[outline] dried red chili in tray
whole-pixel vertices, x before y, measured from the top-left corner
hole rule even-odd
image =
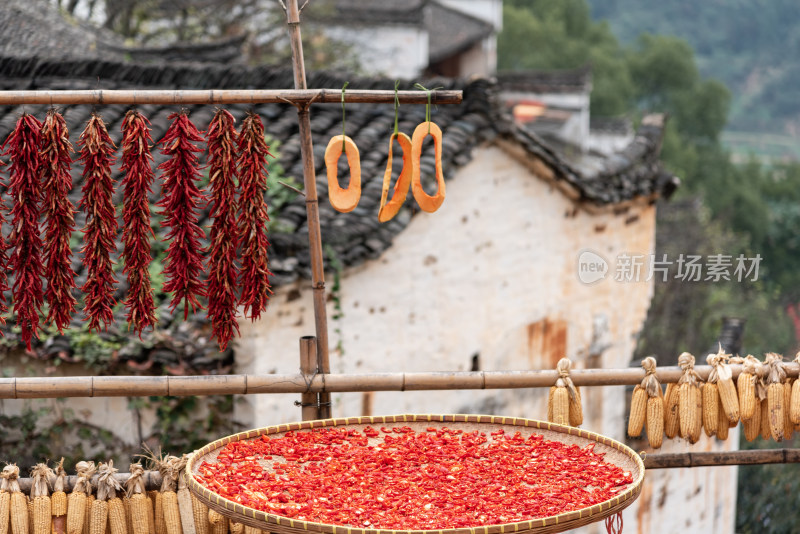
[[[236,183],[236,149],[237,133],[234,126],[235,119],[228,111],[218,110],[209,125],[207,134],[210,198],[210,215],[213,219],[208,252],[207,268],[209,272],[208,285],[208,316],[212,324],[212,334],[218,341],[221,350],[225,350],[234,333],[238,334],[239,330],[236,314],[237,299],[236,292],[236,254],[238,245]]]
[[[42,140],[42,186],[43,198],[42,207],[45,217],[45,239],[46,273],[47,287],[45,298],[49,308],[47,322],[55,324],[61,334],[69,325],[77,303],[73,293],[75,286],[75,273],[71,265],[72,255],[70,240],[75,227],[74,215],[75,209],[68,196],[72,188],[72,179],[70,173],[73,148],[69,140],[69,132],[63,116],[52,108],[48,113],[41,130]]]
[[[238,142],[239,153],[238,166],[241,191],[240,197],[239,240],[242,246],[242,261],[239,276],[239,284],[241,288],[240,304],[244,307],[244,315],[255,322],[266,308],[272,292],[268,278],[272,275],[268,267],[267,251],[269,244],[266,233],[266,224],[269,220],[266,203],[264,197],[267,187],[266,156],[271,156],[264,137],[264,128],[261,120],[256,114],[250,114],[244,119]]]
[[[127,111],[122,124],[122,164],[121,169],[125,174],[122,183],[124,190],[122,214],[123,218],[123,250],[122,254],[125,264],[123,270],[127,277],[129,287],[125,305],[127,312],[126,317],[130,328],[141,337],[142,331],[156,325],[155,306],[149,274],[149,267],[152,260],[151,253],[150,237],[154,236],[151,226],[149,195],[154,176],[151,164],[153,160],[150,150],[152,139],[148,120],[136,110]]]
[[[9,264],[15,275],[13,290],[14,310],[17,316],[17,322],[21,329],[21,337],[30,351],[32,336],[38,337],[39,316],[44,299],[42,277],[44,269],[42,258],[42,241],[39,228],[41,175],[42,165],[39,149],[41,145],[41,124],[33,115],[25,114],[17,121],[15,129],[3,145],[5,155],[10,156],[10,177],[8,189],[13,201],[11,210],[12,218],[12,230],[8,238],[9,246],[12,250]]]
[[[87,220],[84,229],[83,263],[87,271],[87,280],[82,289],[85,295],[84,305],[86,318],[89,322],[89,330],[99,330],[102,324],[104,330],[113,321],[114,291],[115,280],[113,272],[113,263],[110,257],[116,248],[115,241],[117,230],[116,211],[112,200],[114,185],[111,175],[111,166],[115,159],[113,155],[115,147],[100,116],[93,113],[79,139],[81,147],[80,158],[84,165],[82,195],[79,207],[86,212]]]
[[[264,435],[255,440],[231,442],[221,449],[214,463],[202,462],[195,478],[216,494],[248,507],[299,520],[372,529],[421,530],[468,527],[526,521],[584,508],[611,499],[633,482],[632,473],[603,460],[603,454],[594,452],[594,444],[584,447],[547,440],[537,433],[524,438],[519,432],[506,434],[502,428],[489,433],[432,427],[421,433],[407,426],[376,429],[367,426],[363,431],[335,428],[288,432],[282,436]],[[271,468],[261,467],[266,462]]]
[[[169,242],[164,272],[166,279],[164,291],[173,293],[170,306],[173,311],[183,300],[184,304],[184,321],[188,318],[189,309],[203,309],[199,300],[207,294],[200,276],[203,270],[203,260],[200,241],[204,236],[203,230],[198,226],[197,210],[205,204],[206,198],[197,185],[200,177],[199,162],[196,153],[203,151],[195,144],[203,141],[202,134],[191,121],[185,112],[171,114],[168,119],[173,121],[162,140],[158,144],[162,145],[161,153],[170,158],[158,167],[163,173],[163,198],[156,204],[164,209],[161,213],[165,218],[163,225],[169,229],[166,238]]]

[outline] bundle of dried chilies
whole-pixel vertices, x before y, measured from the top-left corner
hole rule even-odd
[[[105,329],[113,321],[114,291],[115,280],[111,255],[116,249],[115,240],[117,232],[116,212],[112,200],[114,185],[111,175],[111,166],[114,160],[113,154],[115,147],[100,116],[93,113],[80,137],[81,152],[80,157],[84,165],[81,207],[86,213],[87,221],[84,230],[83,262],[87,271],[87,279],[82,289],[85,295],[85,314],[88,321],[90,330],[100,330],[101,326]]]
[[[200,241],[204,236],[202,229],[198,226],[197,210],[205,203],[205,198],[197,185],[200,175],[197,153],[203,151],[195,144],[204,141],[202,136],[185,112],[170,115],[169,119],[173,121],[164,137],[159,143],[162,147],[161,153],[170,158],[159,166],[163,173],[163,197],[158,205],[163,208],[164,226],[168,228],[167,238],[170,242],[164,272],[166,279],[164,290],[172,293],[171,309],[174,310],[183,300],[184,306],[184,319],[188,318],[189,309],[203,309],[198,299],[206,295],[205,287],[200,278],[203,268]]]
[[[122,125],[122,170],[125,174],[122,182],[124,190],[123,203],[123,249],[122,256],[125,263],[123,271],[127,276],[129,289],[125,303],[129,327],[141,337],[142,331],[155,325],[156,321],[154,301],[150,282],[149,269],[151,261],[151,251],[150,238],[153,234],[150,224],[150,205],[148,197],[154,177],[151,163],[153,159],[150,150],[151,139],[149,121],[138,111],[132,110],[127,113]]]

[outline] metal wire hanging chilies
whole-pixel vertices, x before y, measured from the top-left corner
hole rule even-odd
[[[325,159],[328,181],[328,194],[331,205],[338,211],[345,213],[352,211],[358,204],[361,194],[361,181],[360,154],[354,141],[346,135],[345,110],[345,91],[349,81],[343,85],[341,98],[342,108],[342,123],[343,131],[342,135],[332,137],[325,151]],[[347,189],[341,188],[338,181],[338,161],[344,151],[350,170],[350,182]]]

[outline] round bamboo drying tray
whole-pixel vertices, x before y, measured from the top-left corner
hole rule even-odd
[[[331,534],[468,534],[552,533],[561,532],[602,520],[621,511],[632,503],[639,495],[644,474],[644,466],[638,454],[622,443],[589,431],[536,420],[484,415],[431,415],[409,414],[403,415],[330,419],[286,424],[247,431],[229,436],[210,443],[193,454],[186,467],[189,490],[203,503],[234,521],[265,531],[282,534],[299,534],[307,531]],[[401,422],[419,432],[431,426],[446,426],[451,429],[476,430],[490,432],[500,428],[519,432],[526,437],[534,433],[543,435],[545,439],[583,447],[594,443],[596,452],[605,454],[604,460],[631,472],[633,481],[630,485],[613,498],[593,506],[553,516],[514,523],[483,525],[473,527],[430,530],[393,530],[367,529],[297,520],[253,509],[228,500],[202,486],[193,476],[204,461],[214,462],[221,449],[231,442],[254,439],[264,435],[281,435],[289,431],[306,430],[327,427],[347,427],[361,430],[363,427]]]

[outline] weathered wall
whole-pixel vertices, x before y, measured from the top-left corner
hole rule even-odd
[[[429,52],[427,30],[406,25],[386,25],[378,27],[360,27],[356,30],[350,26],[331,26],[324,31],[333,39],[350,44],[363,70],[373,75],[381,75],[392,78],[412,78],[419,75],[428,65]]]

